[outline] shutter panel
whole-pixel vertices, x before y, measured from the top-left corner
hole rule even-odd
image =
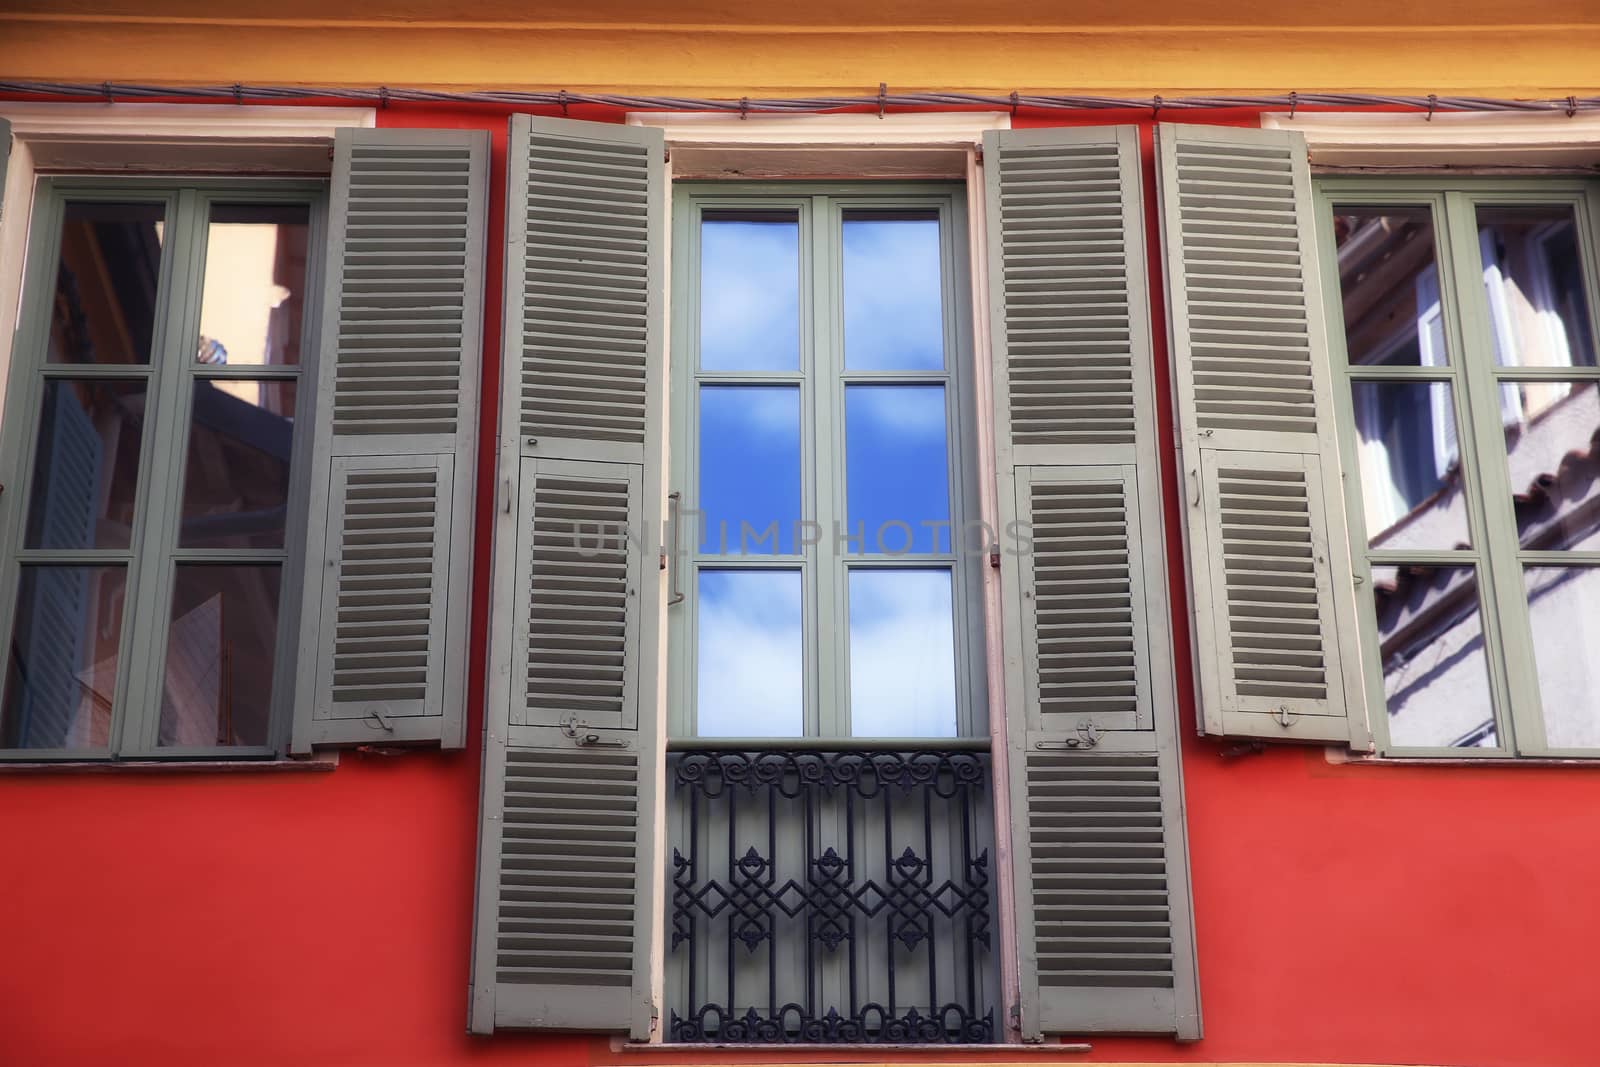
[[[1200,1036],[1174,703],[1169,607],[1165,579],[1137,131],[1125,127],[986,133],[986,192],[1000,517],[1011,537],[1002,558],[1009,789],[1017,834],[1012,843],[1024,1038],[1116,1031]]]
[[[1359,666],[1354,592],[1335,435],[1332,384],[1314,234],[1309,170],[1303,138],[1296,132],[1162,125],[1157,134],[1169,314],[1186,495],[1186,541],[1203,733],[1370,746]]]
[[[646,1039],[657,1017],[653,962],[663,887],[659,817],[664,746],[660,676],[663,647],[661,547],[666,193],[661,130],[515,115],[511,123],[500,471],[503,496],[498,512],[470,1029],[535,1028],[623,1032]]]
[[[477,424],[489,147],[487,133],[356,128],[336,133],[313,455],[293,750],[302,752],[320,744],[431,741],[453,749],[463,745],[472,496]]]

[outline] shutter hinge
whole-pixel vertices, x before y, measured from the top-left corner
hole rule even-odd
[[[664,145],[663,162],[666,163],[670,163],[671,159],[670,145]]]
[[[974,163],[979,166],[982,166],[984,162],[984,153],[982,143],[977,143],[974,148]]]
[[[993,569],[1000,569],[1001,565],[1001,555],[1000,550],[996,547],[991,547],[988,556],[989,566]]]

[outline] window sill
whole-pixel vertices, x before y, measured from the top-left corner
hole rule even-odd
[[[1328,763],[1333,765],[1469,767],[1474,768],[1531,767],[1600,768],[1600,752],[1594,757],[1514,756],[1508,755],[1467,757],[1463,756],[1388,756],[1353,752],[1329,745],[1324,751]]]
[[[1092,1045],[1086,1042],[1022,1044],[990,1043],[986,1044],[868,1043],[815,1044],[793,1043],[687,1043],[681,1044],[623,1041],[613,1041],[612,1046],[616,1052],[691,1054],[703,1052],[726,1051],[777,1053],[795,1062],[825,1062],[838,1059],[833,1053],[845,1052],[856,1053],[867,1051],[888,1054],[916,1054],[929,1060],[940,1059],[942,1054],[979,1052],[1008,1055],[1026,1054],[1085,1053],[1091,1051]]]
[[[177,774],[196,773],[271,773],[330,772],[338,766],[338,752],[325,752],[306,759],[279,758],[256,760],[197,759],[125,761],[107,760],[8,762],[0,761],[0,777],[14,774],[91,773]]]

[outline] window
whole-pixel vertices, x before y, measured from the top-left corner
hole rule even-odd
[[[280,749],[284,733],[284,660],[296,623],[282,608],[296,573],[295,544],[306,519],[303,443],[296,431],[310,405],[307,370],[315,365],[313,300],[325,197],[320,184],[261,182],[119,185],[63,178],[40,181],[23,320],[6,399],[5,468],[21,474],[10,488],[0,593],[8,649],[0,714],[0,748],[29,756],[267,755]]]
[[[495,564],[489,659],[471,1029],[588,1028],[676,1042],[993,1042],[1008,1024],[1000,960],[1017,946],[1015,1023],[1025,1036],[1114,1032],[1199,1034],[1165,586],[1138,141],[1134,128],[1009,131],[986,136],[981,171],[971,150],[857,115],[858,144],[735,158],[747,130],[812,138],[824,131],[735,118],[702,147],[674,143],[669,165],[661,129],[517,115],[509,139],[510,211]],[[900,177],[861,183],[683,184],[669,191],[671,174],[776,173],[792,158],[836,176],[871,158]],[[1005,648],[1000,704],[990,703],[977,644]],[[994,530],[980,526],[978,453],[993,457]],[[907,184],[933,163],[966,185]],[[994,320],[985,345],[972,344],[974,302]],[[909,131],[919,138],[889,160],[883,142]],[[964,277],[973,262],[990,284],[976,295]],[[1002,794],[1012,820],[993,825]]]
[[[1407,180],[1387,182],[1327,179],[1321,185],[1324,256],[1339,311],[1332,330],[1346,470],[1353,474],[1348,491],[1366,658],[1371,665],[1370,699],[1380,751],[1389,754],[1600,755],[1600,670],[1594,649],[1600,634],[1600,487],[1595,435],[1600,434],[1600,367],[1596,367],[1595,270],[1597,189],[1577,181]]]
[[[793,187],[740,193],[724,188],[682,187],[677,191],[678,241],[688,264],[676,304],[673,487],[682,487],[675,534],[684,570],[673,579],[686,602],[672,614],[675,680],[671,730],[677,736],[935,738],[977,733],[974,635],[982,636],[973,591],[986,538],[960,552],[967,501],[972,499],[969,399],[971,367],[958,315],[965,273],[957,249],[964,231],[959,192],[937,187],[831,189],[800,194]]]
[[[668,835],[674,860],[665,984],[668,1041],[741,1040],[762,1032],[811,1041],[869,1040],[930,1026],[940,1040],[993,1040],[996,954],[972,932],[992,923],[990,780],[983,733],[978,581],[989,538],[962,538],[973,490],[969,444],[972,362],[960,310],[966,300],[964,189],[933,185],[828,187],[681,185],[675,194],[676,240],[688,268],[676,275],[673,411],[673,585],[684,597],[668,609],[672,656],[669,751],[669,782]],[[749,876],[768,880],[770,894],[749,896]],[[721,915],[732,906],[742,917],[733,927]]]

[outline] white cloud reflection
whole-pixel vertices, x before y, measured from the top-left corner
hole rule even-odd
[[[713,370],[792,370],[798,368],[799,274],[798,223],[707,219],[701,226],[701,283],[700,361],[703,368]]]
[[[789,737],[803,734],[803,691],[802,582],[799,570],[702,570],[698,578],[697,734],[701,736],[746,737]]]
[[[938,569],[852,570],[849,577],[851,734],[864,737],[953,736],[956,732],[954,642],[950,571]]]

